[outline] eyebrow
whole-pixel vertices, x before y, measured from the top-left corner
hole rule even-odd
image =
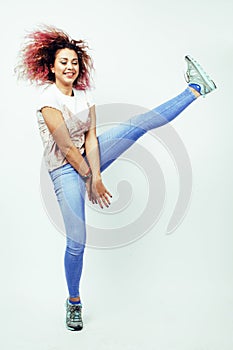
[[[68,58],[66,57],[59,57],[59,59],[68,60]],[[78,58],[74,57],[76,58],[72,58],[72,60],[78,60]]]

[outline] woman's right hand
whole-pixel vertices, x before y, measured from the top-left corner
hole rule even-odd
[[[110,199],[108,198],[112,198],[112,197],[111,193],[107,190],[102,181],[101,177],[99,178],[92,178],[91,189],[91,191],[92,197],[95,203],[99,204],[99,205],[103,210],[103,206],[109,207],[110,203]]]
[[[111,193],[107,190],[103,183],[101,179],[95,179],[91,178],[87,180],[86,184],[86,188],[88,195],[89,200],[94,204],[99,204],[99,205],[103,210],[103,206],[109,207],[110,203],[109,197],[112,197]]]

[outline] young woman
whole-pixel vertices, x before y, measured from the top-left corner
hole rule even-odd
[[[82,40],[73,40],[63,31],[54,27],[44,26],[28,34],[21,52],[21,60],[17,69],[20,78],[25,78],[34,83],[46,85],[39,99],[37,110],[38,125],[44,148],[44,158],[56,195],[63,216],[66,232],[66,246],[64,260],[66,278],[69,295],[66,300],[66,325],[69,330],[79,330],[83,329],[82,312],[79,285],[83,264],[83,257],[86,239],[85,212],[85,192],[92,204],[98,204],[101,208],[109,206],[112,195],[102,182],[101,173],[116,159],[140,137],[149,130],[159,127],[171,121],[200,96],[204,96],[216,88],[214,83],[195,60],[189,56],[184,56],[187,63],[187,85],[183,92],[165,103],[147,112],[133,117],[129,120],[114,127],[97,137],[96,132],[96,120],[95,107],[90,90],[90,79],[93,66],[92,60],[88,53],[88,45]]]

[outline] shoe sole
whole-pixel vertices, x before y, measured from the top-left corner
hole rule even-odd
[[[74,328],[70,327],[66,325],[66,328],[71,331],[81,331],[83,328],[83,326],[78,327]]]
[[[214,83],[212,79],[210,79],[210,78],[197,61],[194,60],[191,56],[187,55],[186,57],[185,55],[185,59],[191,63],[200,75],[205,83],[205,85],[206,83],[211,90],[211,91],[215,90],[217,88],[215,83]]]

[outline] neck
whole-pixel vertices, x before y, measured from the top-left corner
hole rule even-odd
[[[61,92],[66,95],[71,96],[72,96],[72,85],[64,86],[59,86],[61,85],[56,83],[56,85]]]

